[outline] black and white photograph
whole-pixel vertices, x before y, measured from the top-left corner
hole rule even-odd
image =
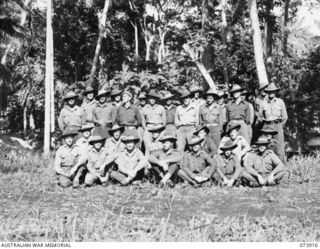
[[[238,242],[230,248],[256,244],[239,242],[294,242],[290,248],[318,248],[320,234],[320,0],[0,0],[0,247],[21,248],[31,247],[52,248],[93,248],[96,244],[82,242],[153,242],[144,246],[170,245],[154,242]],[[282,243],[259,243],[259,248],[278,248]],[[128,247],[140,247],[138,243],[115,243]],[[224,248],[228,243],[206,244],[206,248],[212,248],[217,244]],[[201,247],[200,243],[191,243],[187,247]],[[111,246],[99,243],[98,249]]]

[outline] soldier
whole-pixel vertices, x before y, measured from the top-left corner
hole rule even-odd
[[[110,138],[107,139],[105,143],[105,147],[109,152],[114,154],[119,153],[119,152],[124,150],[125,148],[125,144],[122,142],[121,137],[125,129],[125,128],[120,126],[117,124],[116,124],[107,132],[109,132]]]
[[[183,103],[183,104],[177,107],[175,118],[175,124],[177,128],[177,149],[182,152],[184,151],[186,146],[187,140],[190,140],[196,130],[196,128],[195,128],[199,123],[199,115],[197,109],[195,105],[191,103],[191,95],[189,91],[183,91],[183,92],[180,98]]]
[[[222,124],[223,122],[222,134],[219,134],[222,136],[224,129],[225,131],[225,126],[227,122],[226,111],[227,113],[226,107],[226,103],[225,103],[228,96],[228,94],[226,94],[226,93],[222,91],[218,91],[218,95],[219,97],[217,102],[220,106],[222,109]]]
[[[251,153],[245,163],[245,169],[242,174],[243,177],[247,184],[252,187],[263,186],[270,186],[274,185],[279,184],[281,180],[288,176],[288,172],[285,171],[284,165],[278,157],[271,150],[267,150],[267,146],[271,143],[265,138],[259,138],[255,143],[259,149],[255,152]]]
[[[96,183],[100,183],[104,186],[107,185],[109,178],[109,173],[111,170],[111,166],[106,170],[107,165],[109,165],[117,156],[113,153],[108,153],[108,151],[104,149],[104,143],[106,139],[99,135],[91,136],[89,143],[92,147],[90,149],[88,153],[87,168],[88,172],[85,178],[85,185],[90,186]]]
[[[139,109],[142,121],[142,124],[145,124],[145,118],[144,120],[145,115],[145,111],[148,107],[147,101],[147,97],[145,93],[146,92],[140,92],[140,94],[138,96],[139,104],[138,109]],[[144,133],[144,129],[141,125],[139,128],[138,126],[138,131],[140,139],[141,140],[143,140]]]
[[[268,99],[262,103],[261,108],[262,116],[264,124],[263,127],[271,127],[279,133],[273,137],[277,142],[277,149],[280,154],[280,159],[284,162],[286,162],[284,135],[283,127],[285,124],[288,118],[285,104],[283,100],[275,96],[276,92],[280,90],[273,83],[263,90],[268,93]]]
[[[149,158],[149,162],[151,163],[152,167],[158,174],[161,179],[160,186],[166,186],[167,183],[172,186],[172,182],[170,179],[177,171],[179,169],[179,165],[182,159],[183,154],[174,148],[174,143],[176,142],[176,138],[171,135],[166,133],[160,140],[163,144],[162,150],[155,151],[151,154]]]
[[[201,149],[211,156],[213,158],[216,153],[217,155],[218,149],[218,147],[213,140],[209,135],[210,130],[209,129],[208,127],[204,126],[199,126],[196,128],[196,132],[195,130],[194,135],[199,137],[203,140],[201,144]]]
[[[223,151],[221,149],[224,145],[229,139],[234,143],[238,145],[237,146],[233,151],[233,153],[237,156],[240,161],[245,159],[245,156],[251,149],[249,144],[243,136],[239,135],[240,124],[230,123],[232,124],[228,124],[226,132],[227,136],[223,137],[219,146],[219,154],[222,154]]]
[[[258,89],[257,92],[257,96],[254,100],[254,107],[255,117],[253,131],[253,141],[255,141],[259,138],[260,134],[260,129],[261,131],[263,123],[262,121],[263,119],[261,107],[263,102],[267,100],[268,96],[266,92],[264,90],[268,85],[266,84]]]
[[[253,126],[255,115],[254,107],[252,103],[252,95],[246,90],[245,90],[240,94],[243,96],[243,100],[247,102],[249,106],[250,110],[250,124],[247,125],[249,139],[247,140],[250,144],[251,143],[253,134]]]
[[[131,104],[132,96],[132,94],[128,91],[124,91],[122,95],[122,105],[119,106],[117,110],[116,117],[116,123],[120,126],[126,127],[124,128],[127,129],[133,129],[135,130],[142,125],[142,121],[141,116],[139,109],[135,106]]]
[[[116,110],[115,106],[111,104],[112,103],[106,101],[107,97],[107,95],[111,92],[109,92],[105,90],[100,90],[95,98],[99,101],[93,109],[93,121],[96,127],[95,129],[98,134],[105,138],[109,138],[108,130],[110,129],[115,121],[116,114]]]
[[[166,125],[166,114],[165,110],[163,106],[159,104],[157,104],[157,101],[159,101],[159,94],[158,94],[153,90],[151,90],[147,96],[149,101],[149,105],[148,106],[145,110],[143,114],[144,114],[144,119],[145,123],[143,124],[144,130],[145,128],[144,135],[144,142],[146,149],[148,148],[151,142],[152,138],[152,134],[147,130],[153,127],[161,125],[164,126]]]
[[[220,155],[216,155],[216,159],[218,166],[217,170],[218,174],[216,174],[218,179],[219,184],[224,185],[228,186],[226,187],[231,187],[236,184],[240,182],[242,169],[240,164],[240,160],[238,158],[233,152],[233,151],[237,146],[238,145],[234,143],[230,140],[229,140],[220,148],[222,152]]]
[[[175,121],[175,115],[177,107],[174,105],[173,105],[172,101],[174,97],[174,95],[170,93],[169,93],[164,96],[163,96],[161,100],[163,101],[166,114],[166,132],[168,132],[170,134],[176,134],[176,127],[174,123]]]
[[[64,140],[65,144],[60,147],[59,148],[56,153],[55,160],[55,170],[58,177],[58,184],[62,187],[68,187],[72,185],[75,188],[79,187],[81,182],[81,178],[84,176],[85,168],[86,157],[82,154],[80,149],[74,142],[74,138],[78,133],[77,131],[66,129],[63,133],[62,137]]]
[[[121,95],[123,91],[124,90],[117,89],[113,89],[115,90],[112,90],[110,95],[112,100],[112,104],[117,108],[122,104],[121,101]]]
[[[86,123],[90,123],[93,124],[93,118],[92,114],[93,108],[96,104],[96,102],[94,98],[95,92],[95,90],[91,87],[87,87],[85,91],[84,90],[84,95],[85,97],[81,106],[82,109],[84,110],[85,120]]]
[[[211,136],[217,147],[219,146],[221,138],[221,134],[223,129],[223,110],[220,105],[216,102],[219,97],[219,96],[215,90],[211,89],[205,94],[206,98],[206,104],[200,107],[200,123],[201,125],[205,125],[209,130],[209,136]]]
[[[242,99],[241,97],[241,93],[242,89],[239,85],[236,84],[235,83],[230,91],[230,93],[234,99],[228,103],[226,108],[227,110],[227,121],[228,123],[232,122],[236,124],[240,124],[241,127],[239,131],[240,135],[244,137],[249,143],[252,142],[248,139],[250,139],[249,133],[247,127],[250,123],[250,108],[247,102]]]
[[[79,147],[83,153],[87,153],[89,149],[89,140],[92,134],[91,133],[92,129],[93,131],[94,125],[92,123],[88,123],[88,124],[82,126],[79,132],[82,132],[82,137],[76,141],[76,145],[79,146]]]
[[[148,132],[150,132],[152,136],[152,139],[148,147],[146,147],[146,152],[145,154],[148,159],[150,155],[150,154],[156,151],[162,150],[163,146],[163,143],[159,140],[163,134],[165,129],[165,126],[159,124],[159,125],[152,127],[148,129]]]
[[[215,172],[217,167],[215,159],[211,158],[208,154],[201,150],[201,143],[203,139],[194,136],[189,140],[188,144],[192,151],[188,152],[185,152],[182,161],[181,168],[178,172],[178,174],[181,178],[189,183],[195,187],[199,187],[203,184],[207,182],[210,184],[210,180]]]
[[[59,127],[62,132],[66,129],[80,130],[81,126],[85,123],[85,115],[83,109],[80,107],[75,105],[75,99],[79,97],[74,92],[70,91],[71,92],[67,92],[66,96],[64,98],[65,103],[66,101],[66,106],[64,106],[60,113],[58,120]]]
[[[282,158],[281,157],[281,152],[279,151],[279,147],[277,145],[278,142],[274,139],[274,136],[277,135],[277,131],[275,130],[271,127],[265,127],[260,131],[261,135],[260,137],[264,137],[265,138],[270,142],[268,146],[268,149],[272,150],[282,161],[284,163],[286,162],[282,160],[284,159]]]
[[[148,161],[139,148],[135,148],[135,144],[139,143],[139,137],[137,131],[133,130],[127,130],[121,140],[125,143],[125,150],[118,153],[118,155],[114,162],[117,166],[118,169],[111,172],[110,177],[114,180],[121,183],[123,185],[127,185],[133,181],[133,180],[137,179],[138,173],[142,172],[143,174],[143,170],[148,166]]]
[[[198,111],[200,107],[206,104],[206,102],[205,100],[201,98],[201,93],[202,95],[203,89],[200,87],[196,86],[192,86],[190,89],[191,99],[192,97],[191,103],[193,103],[198,109]]]

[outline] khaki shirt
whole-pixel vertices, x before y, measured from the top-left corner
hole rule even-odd
[[[165,152],[162,150],[160,150],[153,152],[149,158],[149,162],[154,164],[158,164],[160,160],[161,161],[166,160],[170,163],[168,164],[180,163],[183,157],[183,154],[179,151],[175,149],[168,150],[170,151]]]
[[[178,127],[184,125],[198,125],[199,123],[199,117],[197,107],[193,104],[191,103],[187,106],[181,105],[177,107],[175,118],[175,123],[176,127]]]
[[[98,103],[94,100],[90,101],[90,102],[85,99],[82,104],[81,107],[84,111],[85,121],[88,123],[93,123],[93,110],[94,106]]]
[[[146,167],[148,163],[148,161],[141,151],[139,151],[141,150],[136,148],[130,153],[126,150],[119,152],[119,154],[115,162],[117,164],[119,171],[125,174],[129,174],[127,173],[129,172],[142,165],[142,166]]]
[[[63,146],[60,146],[56,153],[55,160],[55,169],[62,169],[65,173],[69,172],[72,167],[77,163],[81,155],[82,155],[79,146],[75,145],[74,145],[71,147],[70,147],[66,145],[61,145]]]
[[[237,176],[236,176],[237,178],[239,174],[238,173],[240,173],[241,167],[240,162],[238,158],[235,154],[231,154],[229,158],[227,158],[223,155],[218,155],[215,157],[218,165],[218,169],[220,170],[223,175],[229,179],[231,179],[234,174],[237,173]]]
[[[229,122],[232,120],[242,120],[246,122],[248,125],[250,122],[250,108],[248,102],[242,99],[238,102],[238,103],[233,100],[228,103],[226,107],[227,111],[227,122]]]
[[[96,104],[93,109],[93,122],[96,124],[98,124],[103,126],[107,124],[108,123],[113,123],[115,122],[116,114],[116,107],[110,103],[105,102],[104,104],[98,103]]]
[[[215,125],[220,127],[220,129],[222,129],[223,123],[223,111],[220,105],[216,103],[213,103],[213,104],[209,106],[206,104],[200,107],[200,124],[203,125]]]
[[[85,120],[85,117],[84,112],[82,108],[78,106],[75,106],[72,108],[68,106],[65,106],[61,111],[58,120],[58,122],[60,130],[63,131],[66,129],[73,127],[71,126],[76,126],[80,127],[84,124]]]
[[[144,108],[144,113],[143,111],[144,118],[146,125],[151,124],[160,124],[165,125],[166,123],[166,114],[165,110],[163,106],[158,104],[156,104],[153,106],[149,105]]]
[[[88,156],[87,167],[90,173],[98,173],[101,168],[103,165],[108,155],[106,152],[107,151],[103,148],[101,148],[99,152],[94,148],[92,147],[88,152]]]
[[[124,151],[125,149],[125,144],[121,141],[121,137],[118,142],[112,137],[111,137],[107,139],[105,143],[105,146],[104,146],[106,150],[108,150],[109,153],[117,153],[121,151]]]
[[[89,145],[89,141],[87,140],[83,137],[80,138],[80,139],[76,141],[76,144],[83,153],[88,153],[88,152],[91,147],[91,145]]]
[[[286,108],[284,103],[282,99],[278,98],[274,98],[273,100],[267,100],[263,102],[262,101],[261,109],[263,117],[266,121],[270,121],[279,120],[283,123],[285,123],[286,122],[288,118]]]
[[[169,106],[171,107],[165,106],[166,116],[166,123],[169,124],[174,124],[176,111],[177,107],[173,105]]]
[[[237,144],[237,146],[232,152],[237,156],[240,161],[241,159],[247,152],[251,150],[251,148],[249,144],[245,138],[243,136],[239,135],[238,135],[236,139],[233,142]],[[227,136],[226,136],[222,138],[220,143],[218,153],[221,154],[223,153],[221,149],[220,149],[230,138]]]

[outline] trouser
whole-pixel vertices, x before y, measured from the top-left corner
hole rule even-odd
[[[250,146],[252,140],[253,134],[253,129],[251,124],[247,124],[248,138],[250,140],[247,140]]]
[[[180,126],[177,131],[177,149],[182,152],[184,152],[186,145],[193,135],[193,134],[196,130],[195,126],[193,125],[188,125],[184,126]]]
[[[184,181],[186,181],[190,184],[196,186],[203,184],[204,182],[200,183],[196,182],[196,180],[191,178],[186,172],[184,169],[179,169],[177,173],[180,178]],[[203,170],[203,171],[199,173],[194,173],[198,176],[204,177],[208,177],[208,180],[205,182],[209,181],[212,181],[212,177],[214,172],[212,169],[212,167],[207,167],[207,168]]]
[[[215,172],[214,176],[213,174],[213,178],[217,183],[217,184],[221,186],[222,184],[223,186],[223,179],[219,173],[217,172]],[[237,179],[235,179],[234,185],[239,185],[241,181],[243,169],[242,169]],[[227,179],[229,180],[233,178],[234,174],[224,174]]]
[[[108,176],[103,177],[99,176],[99,177],[88,172],[85,177],[85,184],[88,185],[92,185],[96,183],[100,183],[99,182],[103,184],[107,182],[109,178]]]
[[[111,137],[108,131],[112,128],[112,124],[110,123],[109,123],[104,126],[99,125],[94,128],[92,134],[95,135],[97,134],[104,138],[106,138],[106,139]]]
[[[243,136],[247,141],[250,145],[251,141],[252,134],[251,137],[248,130],[248,125],[246,124],[244,120],[231,120],[230,123],[233,123],[238,125],[239,123],[241,126],[238,132],[239,132],[239,135]]]
[[[76,172],[71,177],[67,177],[63,175],[58,174],[57,177],[58,181],[58,185],[64,188],[66,188],[72,185],[77,186],[81,184],[83,179],[82,179],[85,173],[86,169],[84,166],[80,166]]]
[[[157,177],[163,178],[164,175],[168,173],[172,176],[173,175],[176,173],[179,168],[179,167],[178,163],[173,163],[175,164],[170,164],[168,168],[168,171],[164,171],[163,168],[155,164],[151,164],[153,172],[155,173]]]
[[[259,187],[260,185],[258,179],[247,171],[248,170],[243,170],[241,176],[245,185],[247,185],[253,187]],[[275,184],[280,184],[280,182],[284,182],[288,181],[289,175],[289,173],[285,170],[284,170],[277,172],[274,176],[274,180]],[[261,175],[264,179],[268,178],[269,174],[261,174]]]
[[[113,170],[115,171],[111,171],[110,176],[111,179],[122,184],[126,180],[127,176],[127,175],[123,173],[118,170]],[[144,174],[144,168],[140,170],[137,173],[136,177],[133,179],[131,180],[138,180],[143,178]]]
[[[209,132],[210,137],[212,138],[217,148],[219,147],[221,139],[221,134],[220,127],[218,126],[206,126],[208,127],[210,131]]]
[[[275,146],[280,158],[283,163],[286,163],[285,147],[284,134],[283,127],[281,123],[275,123],[271,124],[265,123],[263,126],[263,128],[270,127],[278,132],[275,136],[274,134],[274,140],[278,141],[277,142]]]
[[[175,125],[173,124],[167,124],[166,127],[165,133],[167,133],[174,136],[176,135],[177,129]]]

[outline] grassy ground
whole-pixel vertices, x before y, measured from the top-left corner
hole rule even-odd
[[[320,156],[306,158],[296,157],[291,160],[288,165],[291,174],[289,184],[281,187],[252,189],[244,188],[237,188],[228,190],[217,187],[202,189],[194,189],[187,187],[177,186],[173,189],[162,190],[150,185],[123,187],[116,185],[105,187],[98,186],[86,189],[62,189],[57,186],[53,169],[52,160],[40,157],[42,156],[19,151],[21,152],[0,152],[0,241],[320,241],[320,185],[319,180]]]

